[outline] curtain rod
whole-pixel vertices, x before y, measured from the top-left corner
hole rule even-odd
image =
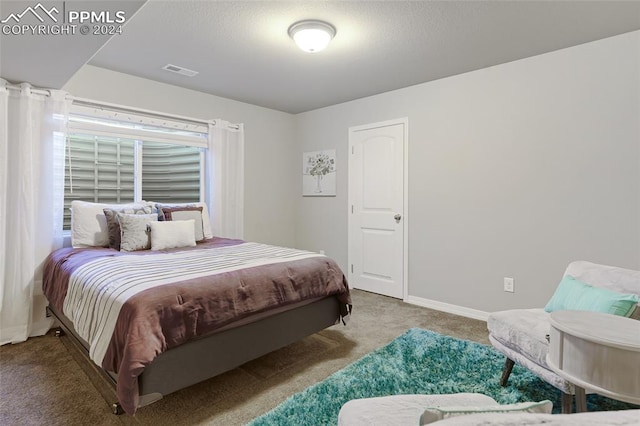
[[[40,95],[49,96],[51,95],[51,91],[47,89],[42,89],[33,87],[27,83],[27,84],[29,88],[32,93]],[[5,81],[5,83],[4,87],[8,90],[12,90],[19,91],[25,89],[19,84],[13,84]],[[0,79],[0,83],[4,80]]]
[[[129,107],[117,104],[70,96],[67,98],[72,100],[73,104],[95,108],[115,110],[127,113],[142,114],[157,118],[166,118],[175,119],[201,125],[216,124],[216,120],[203,120],[172,114],[155,111],[134,107]]]
[[[84,98],[75,97],[67,93],[67,99],[72,101],[73,103],[90,107],[116,109],[120,111],[132,113],[142,113],[153,117],[178,119],[182,121],[186,121],[197,124],[206,125],[211,124],[215,125],[217,120],[204,120],[196,119],[179,115],[166,113],[139,108],[131,107],[105,102],[92,100]],[[51,95],[51,90],[46,89],[36,88],[27,83],[23,83],[28,85],[32,93],[40,95],[49,96]],[[9,90],[23,90],[22,84],[14,84],[6,82],[5,87]],[[228,127],[238,130],[241,125],[230,123]]]
[[[206,125],[211,124],[216,125],[216,119],[206,120],[202,120],[190,117],[150,110],[134,107],[129,107],[117,104],[70,96],[68,97],[74,102],[72,103],[90,107],[114,109],[123,112],[149,115],[149,116],[157,118],[163,118],[176,119],[196,124]],[[229,123],[228,127],[238,130],[241,125]]]

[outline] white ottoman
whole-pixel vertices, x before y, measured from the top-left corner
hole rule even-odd
[[[409,425],[414,426],[419,424],[421,416],[427,407],[444,406],[473,406],[496,405],[496,401],[488,396],[476,393],[459,393],[457,394],[427,395],[398,395],[351,400],[343,405],[338,415],[338,426],[396,426]]]

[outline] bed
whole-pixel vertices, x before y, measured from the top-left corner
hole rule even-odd
[[[198,242],[195,246],[154,251],[148,250],[125,252],[103,247],[63,248],[50,253],[44,267],[43,290],[49,302],[49,310],[115,386],[118,402],[114,406],[114,412],[122,410],[132,416],[139,407],[150,404],[170,393],[215,376],[340,322],[346,323],[351,310],[349,290],[344,274],[332,259],[316,253],[236,240],[213,237]]]

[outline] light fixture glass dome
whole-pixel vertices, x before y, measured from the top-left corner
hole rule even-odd
[[[336,31],[334,27],[326,22],[315,20],[306,20],[295,23],[291,26],[288,31],[290,37],[294,40],[301,50],[312,53],[318,52],[324,49],[335,35]]]

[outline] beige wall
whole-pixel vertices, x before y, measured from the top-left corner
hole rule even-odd
[[[335,198],[302,198],[298,178],[296,200],[296,246],[313,250],[323,250],[347,268],[347,151],[348,127],[403,117],[409,119],[409,295],[484,311],[523,307],[541,307],[549,299],[569,261],[580,259],[640,270],[640,32],[636,32],[305,113],[295,116],[298,154],[292,167],[297,169],[303,151],[337,148],[338,194]],[[515,294],[502,292],[503,277],[515,277]]]
[[[74,96],[202,119],[220,118],[235,123],[245,123],[245,238],[249,240],[289,246],[295,245],[294,214],[294,202],[295,182],[299,174],[291,166],[297,157],[292,115],[285,113],[137,77],[87,65],[82,68],[63,88]]]

